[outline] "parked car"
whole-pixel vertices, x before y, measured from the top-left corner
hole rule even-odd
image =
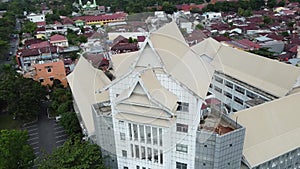
[[[57,122],[59,122],[61,118],[61,115],[57,116],[55,118],[56,123]]]

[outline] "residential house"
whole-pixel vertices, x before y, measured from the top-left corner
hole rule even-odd
[[[38,22],[44,22],[45,20],[45,14],[40,14],[30,13],[30,14],[26,16],[28,20],[35,23]]]
[[[192,30],[194,31],[186,36],[188,37],[185,37],[186,41],[189,45],[190,46],[192,46],[200,42],[208,37],[208,33],[207,32],[209,31],[194,29],[196,30]]]
[[[135,41],[129,42],[129,39],[126,38],[120,35],[116,38],[115,38],[113,42],[110,46],[110,50],[116,53],[124,53],[131,52],[139,50],[138,42],[133,42]]]
[[[29,70],[33,64],[40,64],[44,63],[48,61],[58,60],[60,56],[60,55],[63,51],[62,48],[55,46],[49,46],[51,47],[47,47],[28,49],[22,49],[18,51],[17,50],[16,57],[17,63],[20,68],[21,69],[25,71]]]
[[[65,47],[69,47],[68,41],[66,37],[62,35],[56,34],[50,37],[50,44],[54,46]]]

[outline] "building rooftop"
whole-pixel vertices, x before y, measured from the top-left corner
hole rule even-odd
[[[93,108],[97,114],[98,115],[104,115],[108,116],[111,115],[111,106],[109,101],[105,101],[105,102],[96,103],[92,105],[93,107]]]
[[[265,103],[266,101],[260,98],[256,98],[249,100],[245,101],[246,104],[252,107]]]
[[[84,124],[86,127],[89,135],[93,134],[95,130],[94,125],[92,114],[92,109],[91,105],[97,103],[107,101],[109,100],[109,96],[108,91],[104,91],[100,93],[96,92],[111,82],[104,73],[104,72],[100,70],[95,68],[82,56],[81,56],[73,72],[68,75],[67,79],[73,95],[76,99],[76,103],[81,114]]]
[[[124,18],[128,15],[126,13],[120,12],[119,13],[109,14],[101,15],[93,16],[89,15],[91,16],[86,15],[88,16],[82,16],[74,17],[73,19],[74,21],[78,20],[82,20],[86,22],[97,21],[109,20],[116,19]]]
[[[226,111],[223,109],[218,105],[219,106],[210,106],[203,110],[203,115],[201,119],[200,118],[200,123],[198,129],[199,131],[203,131],[210,132],[220,135],[224,135],[225,134],[233,131],[236,129],[241,128],[241,126],[230,119],[225,115]]]
[[[245,157],[251,168],[257,166],[261,164],[293,150],[299,148],[300,142],[300,131],[299,114],[298,110],[300,109],[299,98],[300,100],[300,93],[296,93],[270,102],[253,107],[248,109],[242,110],[236,113],[231,115],[231,119],[235,120],[244,127],[246,128],[244,148],[243,153]]]
[[[68,40],[66,39],[67,38],[62,35],[56,34],[50,37],[50,42],[64,41]]]
[[[211,38],[209,38],[193,46],[192,48],[197,54],[201,55],[205,55],[211,58],[213,64],[216,70],[232,77],[249,85],[259,89],[274,96],[279,97],[285,96],[292,88],[299,86],[300,68],[290,65],[274,60],[269,59],[264,57],[223,45]]]

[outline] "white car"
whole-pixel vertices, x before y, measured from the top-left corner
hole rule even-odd
[[[56,123],[57,122],[59,122],[61,118],[61,115],[57,116],[55,118]]]

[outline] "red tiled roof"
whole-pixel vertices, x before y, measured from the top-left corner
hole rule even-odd
[[[204,30],[193,30],[193,32],[189,34],[189,36],[185,38],[188,43],[190,46],[200,42],[201,41],[208,37],[207,34],[204,33]]]
[[[101,62],[104,57],[104,54],[102,53],[98,54],[86,53],[83,55],[88,61],[90,61],[95,68],[98,68]]]
[[[111,44],[112,47],[116,45],[121,42],[126,43],[128,43],[128,39],[126,38],[121,35],[117,36],[113,41],[112,46]]]
[[[67,40],[64,36],[57,34],[54,35],[50,37],[50,42],[53,41],[51,42],[59,41],[63,41]]]
[[[209,98],[205,100],[206,104],[207,105],[203,104],[202,103],[201,110],[202,110],[208,107],[208,106],[221,104],[221,101],[216,98]]]
[[[46,31],[46,28],[44,27],[38,27],[36,30],[36,32]]]
[[[297,53],[298,49],[298,46],[296,45],[290,49],[289,48],[289,52],[296,53]]]
[[[146,38],[145,36],[137,36],[137,41],[140,42],[144,42]]]
[[[31,44],[29,48],[31,49],[35,48],[39,48],[48,47],[50,46],[50,43],[48,41],[44,41],[39,43],[33,44]]]
[[[35,48],[33,49],[26,49],[19,51],[21,52],[20,56],[25,57],[32,56],[36,56],[41,54],[39,53],[54,53],[61,52],[62,50],[62,48],[54,46],[52,46],[50,47]]]
[[[248,47],[249,48],[253,48],[257,49],[260,48],[260,45],[257,44],[247,39],[241,39],[243,40],[238,40],[237,42],[243,45]]]
[[[257,23],[255,24],[263,23],[263,21],[262,17],[250,17],[252,18],[247,18],[247,22],[248,21],[252,23]]]
[[[215,24],[211,24],[211,26],[210,26],[212,30],[219,30],[217,31],[228,30],[229,29],[229,25],[228,24],[218,23],[213,23]]]
[[[57,25],[62,25],[62,23],[58,21],[55,21],[54,24]]]
[[[68,17],[67,17],[63,19],[62,18],[62,22],[64,25],[68,24],[72,24],[73,26],[74,22],[74,21]]]
[[[137,43],[128,43],[126,44],[120,44],[115,46],[111,48],[111,50],[116,51],[130,50],[131,51],[137,51],[138,49]]]
[[[284,40],[284,37],[280,35],[277,35],[273,33],[274,34],[268,34],[267,37],[268,37],[275,40],[280,40],[280,41]]]
[[[220,42],[223,41],[231,41],[231,39],[227,37],[223,36],[216,36],[212,38],[214,38],[214,39]]]
[[[29,39],[24,42],[25,47],[26,47],[32,44],[43,42],[43,40],[41,39]]]
[[[44,21],[40,22],[36,22],[37,27],[39,27],[46,26],[46,22]]]
[[[292,40],[291,38],[291,43],[294,44],[300,45],[300,39],[298,38],[293,38]]]
[[[248,24],[248,26],[241,26],[239,27],[243,30],[259,30],[260,28],[255,24]]]

